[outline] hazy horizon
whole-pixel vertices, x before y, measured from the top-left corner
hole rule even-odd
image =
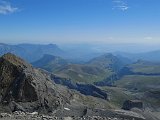
[[[131,53],[142,53],[155,51],[160,50],[160,45],[158,44],[145,44],[125,43],[126,44],[121,43],[117,44],[119,43],[107,43],[109,44],[105,43],[106,44],[100,43],[97,44],[95,43],[90,44],[92,43],[52,43],[54,42],[50,43],[49,42],[47,43],[38,43],[30,42],[26,43],[28,42],[16,43],[12,43],[0,42],[0,44],[3,43],[1,44],[14,45],[26,44],[37,45],[44,45],[55,44],[61,49],[65,51],[72,51],[76,52],[77,50],[80,51],[85,51],[86,49],[86,52],[89,51],[101,53],[114,53],[118,52]]]

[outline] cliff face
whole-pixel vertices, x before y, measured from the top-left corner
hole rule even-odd
[[[21,59],[12,54],[8,53],[9,54],[6,54],[0,58],[0,101],[3,105],[5,104],[10,105],[11,110],[14,111],[20,108],[25,111],[36,111],[34,110],[49,112],[54,110],[61,106],[64,101],[63,100],[61,95],[56,90],[56,86],[50,81],[48,77],[38,70],[33,68],[32,66]]]

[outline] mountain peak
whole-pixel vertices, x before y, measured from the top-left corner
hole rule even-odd
[[[115,56],[111,53],[107,53],[103,55],[102,56],[110,57]]]
[[[69,62],[66,60],[58,56],[48,55],[50,54],[45,54],[41,59],[32,63],[34,66],[39,67],[41,68],[49,71],[52,72],[56,69],[63,66],[68,64]]]
[[[49,58],[54,59],[59,57],[57,56],[56,56],[48,54],[44,54],[43,58]]]
[[[32,66],[25,61],[19,57],[18,57],[11,53],[6,53],[8,54],[4,54],[0,59],[1,63],[3,61],[9,61],[7,62],[11,63],[16,66],[23,67],[30,67]]]

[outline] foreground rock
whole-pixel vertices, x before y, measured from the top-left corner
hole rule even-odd
[[[9,111],[13,112],[18,110],[25,111],[30,111],[47,112],[51,112],[57,109],[62,106],[66,99],[63,98],[58,92],[53,84],[43,73],[36,69],[35,69],[29,64],[20,58],[19,58],[12,54],[8,53],[9,54],[6,54],[0,58],[0,102],[2,106],[7,106],[5,107],[4,107],[6,111],[11,112]]]
[[[53,115],[49,115],[39,114],[36,112],[30,113],[26,112],[28,113],[17,111],[16,110],[13,114],[3,113],[0,114],[0,120],[145,120],[145,118],[143,118],[143,117],[133,112],[132,113],[132,115],[135,115],[136,114],[136,117],[131,117],[127,116],[127,112],[125,111],[121,112],[123,111],[117,111],[117,115],[116,113],[115,116],[110,116],[112,115],[108,116],[69,116],[63,117],[65,116],[59,117]],[[122,114],[122,116],[121,117],[118,115]],[[129,112],[128,112],[129,116],[131,113]],[[126,114],[126,115],[124,114],[125,112]]]

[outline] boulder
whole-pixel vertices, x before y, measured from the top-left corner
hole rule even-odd
[[[22,111],[37,111],[50,112],[60,107],[64,102],[65,104],[65,99],[63,99],[63,97],[57,90],[56,92],[56,87],[48,77],[39,70],[38,69],[34,69],[31,65],[20,58],[12,54],[9,53],[4,55],[0,58],[0,103],[3,105],[10,106],[11,111],[21,110]]]

